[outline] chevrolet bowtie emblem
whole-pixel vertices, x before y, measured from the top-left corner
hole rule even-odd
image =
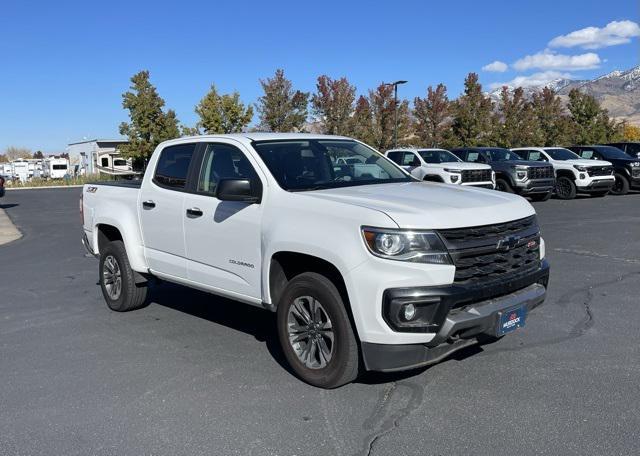
[[[509,236],[499,240],[496,246],[497,250],[506,251],[507,251],[517,246],[522,237],[513,235],[514,236]]]

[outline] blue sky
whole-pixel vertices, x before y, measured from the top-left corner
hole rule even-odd
[[[444,82],[452,98],[459,94],[466,73],[476,71],[486,86],[515,79],[526,82],[534,74],[548,77],[558,74],[587,79],[617,69],[625,69],[639,64],[640,50],[637,37],[619,37],[636,35],[632,24],[640,21],[638,0],[513,2],[504,0],[428,2],[357,2],[325,0],[320,2],[181,1],[33,2],[5,2],[0,20],[0,154],[8,145],[23,146],[51,153],[63,151],[67,143],[87,137],[118,137],[118,124],[128,118],[121,106],[121,94],[128,88],[130,76],[141,69],[150,69],[153,84],[182,122],[191,126],[196,120],[193,108],[214,81],[221,92],[238,90],[244,102],[253,103],[260,94],[259,79],[269,77],[280,66],[298,89],[313,92],[317,76],[324,73],[334,77],[347,76],[361,94],[383,81],[405,79],[410,82],[399,90],[401,96],[411,99],[426,92],[426,86]],[[497,60],[507,65],[505,72],[482,71],[483,67]],[[588,27],[600,28],[551,42],[555,38]],[[603,30],[611,21],[616,21],[613,27]],[[493,68],[504,69],[499,62]]]

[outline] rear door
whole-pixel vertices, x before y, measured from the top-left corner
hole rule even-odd
[[[202,157],[196,175],[196,184],[192,193],[186,194],[182,218],[185,230],[186,255],[188,259],[188,279],[211,288],[225,291],[236,297],[248,297],[259,300],[261,296],[261,229],[263,210],[263,205],[231,201],[221,201],[216,198],[216,188],[221,179],[230,178],[249,178],[258,185],[264,185],[256,171],[257,166],[245,152],[242,145],[231,141],[219,140],[219,141],[203,144]]]
[[[144,252],[149,266],[153,271],[181,278],[187,278],[186,258],[183,227],[184,199],[189,174],[192,170],[197,143],[189,143],[165,147],[161,152],[151,181],[142,186],[139,199],[140,221],[144,244]]]

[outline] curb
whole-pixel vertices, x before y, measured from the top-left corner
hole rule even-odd
[[[82,188],[84,184],[81,184],[77,185],[60,185],[50,186],[28,187],[21,187],[17,188],[9,187],[5,187],[6,192],[7,191],[28,190],[54,189],[67,188]]]
[[[3,209],[0,209],[0,246],[9,243],[18,239],[22,237],[22,235],[7,215]]]

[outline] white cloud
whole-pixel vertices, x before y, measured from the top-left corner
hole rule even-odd
[[[528,55],[518,60],[513,64],[513,68],[519,71],[525,71],[530,69],[549,70],[584,70],[597,68],[601,61],[599,56],[594,53],[587,53],[573,56],[555,53],[547,50],[532,55]]]
[[[595,49],[627,43],[631,41],[631,38],[640,36],[640,26],[635,22],[628,20],[622,21],[613,21],[607,24],[604,28],[592,27],[587,27],[567,34],[556,37],[549,42],[549,47],[562,47],[569,48],[578,46],[584,49]]]
[[[507,64],[501,61],[497,60],[493,62],[482,67],[482,70],[488,72],[504,72],[507,70],[508,66]]]
[[[571,79],[574,77],[569,73],[554,71],[537,72],[527,76],[516,76],[513,80],[506,82],[499,82],[490,84],[491,91],[503,86],[516,87],[524,87],[522,88],[544,86],[557,79]]]

